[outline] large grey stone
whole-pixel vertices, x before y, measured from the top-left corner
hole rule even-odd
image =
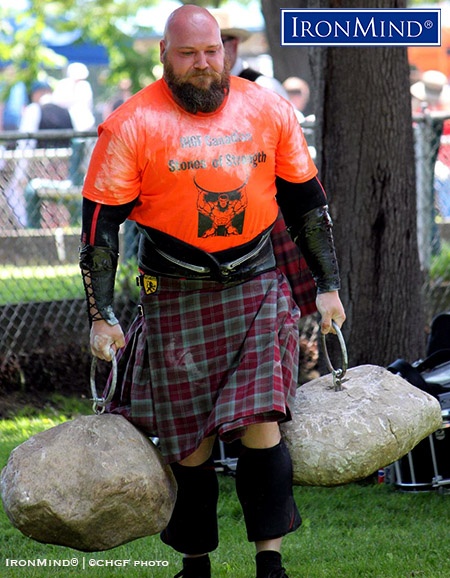
[[[282,432],[292,457],[294,472],[294,484],[301,485],[333,486],[363,479],[378,469],[392,463],[406,454],[425,437],[439,428],[442,423],[441,407],[437,399],[418,389],[402,378],[381,367],[365,364],[348,370],[341,391],[335,391],[331,375],[323,376],[301,386],[297,391],[295,407],[292,421],[282,425]]]
[[[41,542],[63,545],[84,551],[99,551],[109,549],[137,538],[155,534],[164,529],[170,518],[176,498],[176,483],[170,467],[164,465],[155,445],[122,416],[104,414],[81,417],[36,434],[13,450],[1,476],[1,491],[4,508],[13,525],[25,535]]]

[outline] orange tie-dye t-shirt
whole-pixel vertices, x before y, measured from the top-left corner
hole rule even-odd
[[[317,172],[291,104],[276,94],[246,80],[232,77],[230,93],[217,111],[207,114],[189,114],[175,102],[164,80],[157,81],[130,98],[99,126],[99,137],[92,155],[82,194],[91,201],[111,205],[123,204],[139,198],[129,218],[141,224],[155,228],[209,252],[215,252],[249,242],[275,221],[277,214],[275,175],[291,182],[303,182],[314,177]]]

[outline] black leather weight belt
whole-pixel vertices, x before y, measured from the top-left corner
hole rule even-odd
[[[270,237],[272,226],[267,229],[250,242],[231,249],[214,253],[208,253],[166,234],[151,228],[138,225],[142,233],[139,250],[139,266],[147,274],[180,278],[213,280],[223,283],[243,281],[269,270],[274,269],[276,265]]]

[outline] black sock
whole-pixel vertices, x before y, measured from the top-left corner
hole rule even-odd
[[[286,445],[283,440],[278,444],[270,448],[261,449],[249,448],[244,447],[237,464],[236,473],[236,488],[238,497],[243,509],[248,538],[249,542],[255,542],[278,538],[297,529],[302,522],[294,499],[292,485],[292,461]]]
[[[279,552],[271,550],[265,550],[259,552],[256,556],[256,562],[257,578],[266,578],[272,570],[278,570],[282,568],[281,561],[281,555]]]
[[[217,548],[218,540],[217,506],[219,491],[217,476],[212,459],[199,466],[190,467],[181,465],[176,463],[171,465],[178,487],[176,503],[169,524],[161,534],[162,541],[182,554],[194,555],[212,551]]]

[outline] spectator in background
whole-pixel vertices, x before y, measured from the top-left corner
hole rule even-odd
[[[49,83],[45,82],[36,81],[32,86],[30,94],[30,104],[25,108],[19,128],[19,132],[35,132],[39,130],[64,129],[72,129],[74,128],[70,113],[67,109],[53,102],[52,89]],[[22,141],[18,145],[22,148],[54,148],[70,146],[70,140],[55,140],[41,139],[38,141]]]
[[[425,111],[433,113],[443,113],[441,119],[437,119],[432,125],[434,136],[431,149],[428,154],[429,159],[434,165],[434,171],[433,180],[430,187],[426,187],[427,193],[418,195],[419,219],[421,219],[424,212],[421,207],[428,206],[445,218],[450,215],[450,164],[441,145],[441,136],[450,134],[450,125],[449,120],[445,119],[445,113],[450,114],[450,89],[446,75],[438,70],[428,70],[420,75],[413,68],[410,75],[415,81],[410,86],[412,113],[416,115]],[[433,244],[432,248],[434,252],[438,251],[438,244]],[[433,229],[437,227],[433,214]],[[437,233],[432,235],[433,239],[440,238]],[[416,149],[419,141],[416,139]]]
[[[66,78],[62,79],[56,84],[53,97],[53,102],[67,109],[70,113],[73,125],[75,131],[87,131],[93,129],[95,125],[95,119],[93,113],[93,92],[90,84],[88,80],[89,72],[88,68],[82,63],[77,62],[69,64],[67,68]]]
[[[129,78],[125,78],[120,80],[118,85],[119,93],[117,97],[114,101],[112,107],[113,111],[117,108],[122,104],[129,98],[132,96],[131,86],[132,86],[131,80]]]
[[[305,118],[304,112],[309,101],[310,97],[310,89],[308,84],[305,80],[295,76],[290,76],[283,82],[283,86],[287,93],[289,99],[292,103],[295,109],[300,122],[304,122]]]
[[[73,124],[69,110],[53,102],[53,90],[48,82],[37,81],[32,84],[29,97],[30,103],[25,107],[19,128],[19,132],[28,133],[35,133],[41,130],[62,129],[73,130]],[[30,179],[29,160],[25,158],[20,158],[8,187],[5,192],[8,203],[20,225],[29,226],[24,193]],[[70,147],[70,139],[40,139],[23,139],[18,141],[17,150],[28,150],[36,148],[48,148]],[[51,174],[46,175],[51,178]],[[56,178],[61,178],[56,174]]]
[[[424,105],[429,110],[450,110],[450,92],[447,78],[445,74],[436,70],[428,70],[421,75],[420,79],[412,84],[410,89],[412,100],[412,109],[413,113],[421,112]]]
[[[7,131],[14,131],[18,130],[24,108],[28,102],[25,83],[21,82],[13,85],[10,90],[7,98],[3,106],[2,123],[2,130]]]
[[[226,57],[229,59],[230,67],[230,74],[242,77],[255,82],[260,85],[270,89],[288,99],[287,93],[280,82],[275,78],[266,76],[260,72],[249,67],[247,63],[238,55],[238,51],[239,45],[250,38],[251,33],[247,30],[231,26],[231,18],[229,13],[221,9],[212,9],[210,11],[219,24]]]
[[[17,82],[15,76],[15,70],[10,64],[0,70],[0,131],[18,131],[24,108],[29,102],[26,86],[23,81]],[[12,139],[9,141],[3,141],[0,146],[10,150],[16,148],[16,140]]]

